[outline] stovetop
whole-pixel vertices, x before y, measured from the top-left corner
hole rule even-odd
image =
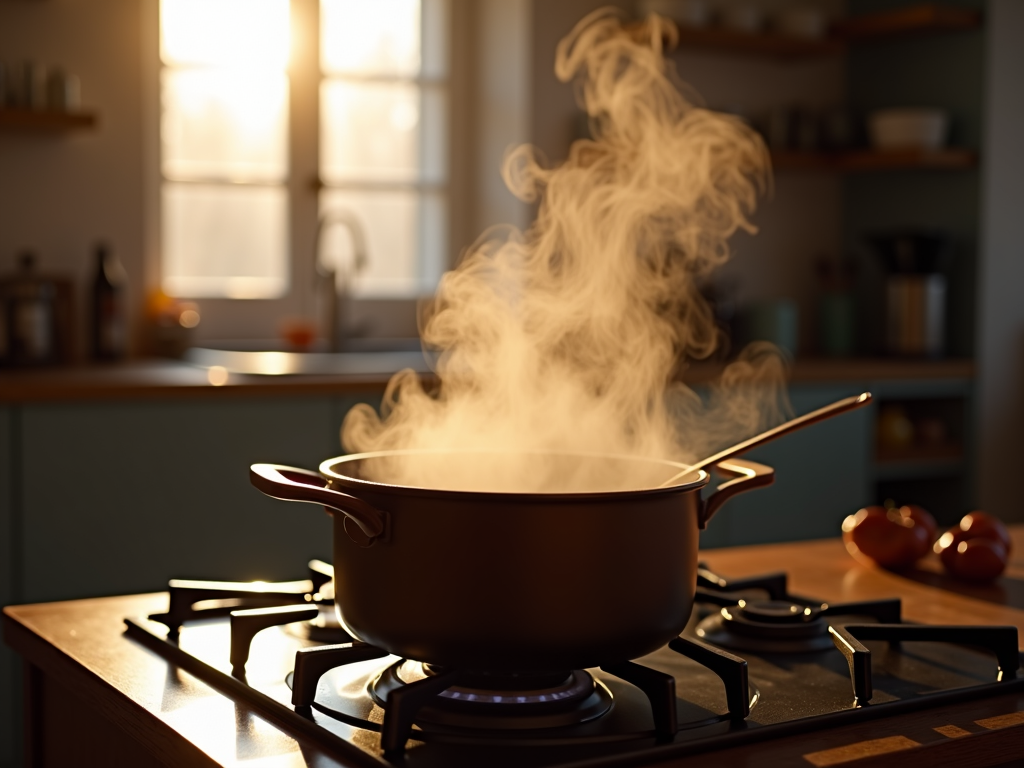
[[[230,696],[243,699],[274,724],[312,740],[344,761],[368,765],[449,766],[600,766],[635,765],[945,704],[1024,689],[1014,627],[937,627],[899,623],[898,599],[835,606],[788,594],[784,573],[733,581],[701,569],[697,605],[682,636],[653,654],[628,662],[574,673],[564,681],[547,681],[536,690],[515,690],[463,711],[454,699],[483,696],[479,682],[441,680],[445,674],[352,641],[331,619],[327,565],[315,564],[312,581],[260,586],[258,595],[240,597],[242,586],[173,582],[171,614],[126,619],[128,634]],[[436,690],[414,707],[394,707],[388,693],[432,678]],[[577,697],[570,709],[558,703],[538,704],[530,719],[486,712],[516,709],[514,699]],[[243,609],[224,616],[234,603],[264,605],[276,601],[293,605]],[[216,601],[210,614],[191,610],[195,601]],[[436,705],[438,692],[445,691],[444,706]]]

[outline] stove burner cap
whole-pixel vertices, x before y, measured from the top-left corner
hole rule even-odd
[[[698,637],[719,646],[739,650],[769,653],[800,653],[824,650],[832,647],[827,623],[821,615],[822,608],[788,601],[741,601],[734,606],[724,608],[700,622],[695,630]]]
[[[790,602],[774,600],[749,602],[741,600],[738,604],[735,612],[744,619],[754,622],[762,622],[772,624],[790,624],[805,623],[816,620],[822,609]]]

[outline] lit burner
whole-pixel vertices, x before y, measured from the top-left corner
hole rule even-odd
[[[611,695],[602,683],[597,683],[587,671],[577,670],[566,673],[522,675],[481,673],[464,677],[459,683],[436,695],[432,702],[418,711],[416,720],[446,725],[455,725],[473,728],[526,729],[562,726],[589,721],[603,715],[611,707]],[[413,661],[402,661],[387,667],[369,686],[370,695],[381,706],[386,706],[388,694],[402,687],[444,673],[428,665]]]

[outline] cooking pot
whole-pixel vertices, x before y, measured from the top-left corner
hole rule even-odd
[[[701,497],[710,476],[701,469],[685,474],[686,465],[669,461],[585,454],[533,454],[538,467],[581,466],[597,475],[641,474],[646,486],[635,490],[553,493],[442,490],[379,482],[380,468],[393,458],[470,463],[480,454],[398,451],[348,455],[323,461],[319,473],[272,464],[253,464],[249,479],[259,490],[275,498],[321,504],[336,517],[334,536],[335,598],[339,621],[353,637],[399,656],[444,667],[500,673],[528,673],[582,669],[636,658],[658,649],[681,632],[690,615],[696,588],[698,534],[724,502],[735,494],[773,483],[773,469],[747,460],[727,459],[715,466],[733,477],[705,499]],[[685,475],[668,487],[655,486],[681,472]]]

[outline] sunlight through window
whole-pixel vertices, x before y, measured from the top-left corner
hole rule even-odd
[[[161,89],[162,253],[163,289],[170,295],[193,297],[266,298],[283,295],[288,285],[288,129],[289,83],[286,71],[289,55],[290,21],[288,0],[161,0]]]
[[[442,0],[381,0],[371,3],[354,0],[321,0],[320,176],[325,186],[320,195],[320,210],[326,216],[340,209],[363,224],[368,254],[367,267],[352,281],[355,294],[378,296],[414,296],[432,291],[446,265],[448,182],[447,136],[448,99],[446,21],[449,6]],[[334,262],[338,271],[344,270],[344,255],[332,249],[327,238],[323,259]]]
[[[287,0],[160,0],[161,111],[160,129],[162,289],[169,295],[190,298],[278,299],[302,302],[304,278],[313,286],[313,259],[291,259],[291,245],[310,241],[317,221],[295,196],[308,188],[290,178],[298,169],[319,176],[318,212],[326,220],[356,222],[366,246],[366,266],[353,276],[351,239],[346,229],[326,227],[319,255],[358,296],[412,298],[432,292],[447,265],[449,159],[448,0],[325,0],[295,7]],[[292,14],[316,10],[295,27],[316,37],[292,41]],[[316,125],[318,141],[298,143],[309,124]],[[319,99],[291,97],[319,87]],[[317,49],[305,46],[319,38]]]
[[[255,69],[283,70],[288,63],[290,34],[289,0],[161,0],[161,58],[164,64],[171,66],[185,65]]]

